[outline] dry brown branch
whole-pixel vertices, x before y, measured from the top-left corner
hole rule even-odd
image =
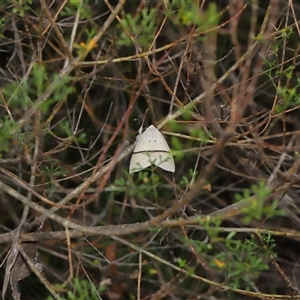
[[[5,3],[1,6],[0,105],[0,211],[1,223],[0,242],[3,258],[9,252],[6,267],[2,267],[3,297],[20,299],[25,292],[34,299],[30,280],[36,280],[33,286],[41,286],[40,297],[67,298],[70,291],[80,300],[79,287],[84,288],[91,299],[139,299],[228,299],[233,297],[271,299],[299,299],[299,265],[296,252],[300,238],[299,181],[300,150],[299,125],[300,5],[295,1],[237,1],[231,0],[195,1],[179,0],[137,1],[28,1]],[[133,174],[128,173],[129,157],[135,146],[137,131],[143,122],[145,127],[151,124],[162,130],[175,157],[176,170],[173,175],[153,166]]]

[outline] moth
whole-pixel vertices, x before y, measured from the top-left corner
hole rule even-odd
[[[170,154],[170,149],[165,139],[159,130],[152,125],[151,125],[139,136],[135,147],[132,155],[129,167],[129,173],[132,173],[140,171],[148,167],[153,164],[168,172],[175,172],[175,164],[174,159],[171,153]]]

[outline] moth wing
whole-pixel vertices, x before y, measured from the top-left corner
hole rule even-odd
[[[137,172],[146,168],[153,164],[167,171],[171,172],[175,172],[175,165],[173,157],[170,153],[170,149],[165,139],[159,130],[152,125],[151,125],[140,135],[133,152],[130,163],[129,168],[129,173]]]
[[[151,162],[149,158],[149,153],[144,152],[140,152],[138,153],[133,153],[131,157],[129,168],[129,173],[132,173],[140,171],[150,166],[151,164]]]
[[[164,170],[170,172],[175,172],[175,164],[173,156],[168,152],[155,151],[150,154],[150,159],[151,163],[152,163]]]
[[[151,124],[139,138],[135,147],[134,152],[135,153],[142,151],[147,151],[151,152],[154,151],[165,151],[169,153],[170,149],[165,139],[159,130],[152,125]]]

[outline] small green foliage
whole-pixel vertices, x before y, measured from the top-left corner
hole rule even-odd
[[[297,85],[291,88],[283,87],[278,87],[277,90],[278,94],[280,95],[282,100],[280,102],[276,107],[276,112],[279,113],[284,111],[289,107],[297,106],[300,105],[300,95],[298,92],[300,85],[300,80],[298,77],[297,81]],[[294,69],[290,67],[288,71],[284,73],[287,77],[288,78],[293,75],[291,70]]]
[[[254,38],[257,42],[262,43],[264,40],[264,38],[260,33],[255,37]]]
[[[65,120],[61,121],[58,125],[61,132],[67,136],[67,137],[72,135],[73,134],[71,129],[69,120]]]
[[[298,92],[300,86],[300,82],[299,78],[292,80],[295,76],[295,65],[291,64],[283,64],[279,63],[281,57],[282,49],[286,47],[287,40],[293,38],[293,30],[290,28],[285,28],[280,31],[281,35],[280,35],[275,39],[273,39],[270,45],[270,49],[272,49],[272,54],[269,59],[268,56],[264,58],[264,63],[268,68],[265,72],[266,75],[273,84],[279,97],[275,97],[278,99],[275,108],[275,113],[281,113],[285,111],[289,108],[293,108],[299,106],[300,102],[300,96]],[[279,85],[273,78],[279,78]],[[293,82],[293,87],[291,84]],[[287,81],[289,84],[286,84]]]
[[[69,95],[73,92],[73,88],[71,87],[69,83],[71,79],[71,77],[66,76],[62,77],[57,74],[53,75],[53,80],[52,84],[55,88],[55,91],[50,98],[43,102],[40,106],[41,109],[44,113],[48,113],[49,111],[50,106],[61,101],[65,101],[68,95]]]
[[[197,23],[199,23],[199,11],[197,2],[191,1],[188,2],[184,0],[179,0],[181,1],[174,2],[175,6],[179,8],[178,10],[177,19],[178,23],[182,25],[187,26]],[[175,8],[174,6],[173,9]]]
[[[24,79],[20,84],[16,82],[12,82],[6,85],[5,88],[2,88],[2,92],[5,97],[7,102],[10,109],[22,109],[26,108],[31,105],[32,105],[32,103],[26,91],[30,89],[26,81]]]
[[[269,218],[272,218],[276,216],[286,216],[286,212],[283,210],[278,208],[279,202],[279,200],[274,200],[265,204],[265,208],[264,208],[266,212],[267,213]]]
[[[285,69],[284,70],[280,70],[276,71],[276,75],[284,75],[287,79],[291,79],[293,75],[295,68],[295,67],[291,65],[292,66],[289,66]]]
[[[32,0],[14,0],[12,1],[13,7],[12,11],[14,14],[18,14],[21,18],[24,18],[26,14],[26,13],[29,9],[29,5],[33,4],[32,3]]]
[[[172,148],[177,150],[178,152],[178,156],[181,157],[183,156],[183,153],[180,151],[183,150],[183,146],[182,142],[177,138],[179,137],[174,136],[173,135],[171,139],[172,143],[171,141]]]
[[[181,110],[181,114],[182,118],[186,121],[188,121],[192,119],[192,113],[191,115],[192,106],[190,109],[184,108],[179,109]]]
[[[35,63],[32,68],[30,75],[27,79],[23,79],[20,83],[14,82],[6,85],[2,90],[2,92],[6,99],[10,109],[25,109],[33,106],[37,106],[32,100],[37,98],[43,93],[47,90],[49,82],[48,76],[45,67],[39,64]],[[47,101],[42,101],[38,108],[40,108],[44,113],[48,113],[50,105],[57,102],[65,100],[67,96],[74,90],[69,85],[70,77],[66,76],[62,78],[57,74],[53,76],[53,83],[55,92],[53,93],[51,98],[47,99]]]
[[[59,163],[59,162],[50,158],[49,158],[44,162],[45,166],[42,169],[42,171],[43,175],[49,177],[50,179],[46,181],[47,183],[47,187],[52,191],[54,191],[55,187],[55,185],[52,178],[55,176],[56,177],[60,176],[64,177],[67,175],[67,171],[63,170],[62,166]]]
[[[281,35],[282,33],[282,38],[284,39],[288,39],[292,37],[292,35],[294,32],[294,31],[293,27],[287,27],[280,30]]]
[[[94,284],[87,280],[77,278],[76,276],[71,283],[70,287],[66,295],[63,298],[60,294],[59,300],[87,300],[85,299],[94,300],[98,300],[99,298],[99,294],[103,293],[105,291],[105,287],[101,286],[100,285],[97,289]],[[47,299],[48,300],[54,300],[50,295]]]
[[[258,277],[262,271],[269,269],[268,263],[270,254],[274,255],[272,251],[275,246],[274,241],[268,233],[262,236],[265,246],[260,245],[255,242],[255,235],[251,235],[250,238],[243,241],[239,239],[233,239],[235,233],[233,234],[229,234],[225,240],[226,251],[215,254],[211,264],[212,267],[226,270],[227,272],[226,279],[227,277],[228,284],[234,288],[243,288],[247,290],[251,288],[253,279]]]
[[[48,167],[47,165],[43,171],[44,175],[53,176],[65,176],[65,174],[62,169],[62,167],[58,165],[50,159],[47,160],[48,164],[49,163]]]
[[[186,186],[190,184],[192,179],[196,177],[198,174],[198,172],[195,173],[197,174],[194,174],[194,170],[193,169],[189,169],[188,171],[188,175],[187,176],[183,176],[181,179],[180,184]]]
[[[266,198],[271,194],[271,190],[265,186],[265,181],[261,181],[256,185],[252,185],[251,189],[245,189],[242,195],[240,194],[235,194],[235,200],[240,201],[248,199],[252,196],[249,206],[243,209],[244,215],[243,220],[245,224],[250,224],[254,218],[256,220],[261,220],[263,216],[268,216],[269,218],[277,216],[285,216],[285,211],[278,209],[278,205],[279,201],[278,200],[274,200],[266,202]]]
[[[248,206],[243,210],[244,214],[244,218],[243,220],[246,224],[250,224],[253,219],[257,220],[261,219],[263,215],[269,214],[269,210],[266,209],[265,202],[266,198],[270,195],[271,191],[270,189],[265,186],[265,182],[264,181],[260,181],[257,185],[252,185],[250,191],[249,189],[245,189],[242,195],[238,194],[235,194],[235,201],[239,201],[251,198],[251,193],[253,194],[249,206]]]
[[[219,229],[222,223],[222,220],[219,218],[217,217],[213,219],[213,222],[210,218],[206,218],[204,223],[201,224],[208,233],[211,241],[214,241],[219,239],[218,236],[218,232],[219,234],[218,227]]]
[[[219,21],[218,9],[216,3],[212,2],[213,3],[209,3],[207,14],[207,19],[204,20],[204,25],[205,23],[208,27],[208,29],[211,28],[213,28],[217,26]]]
[[[3,34],[5,26],[5,18],[1,18],[0,16],[0,38],[3,38]],[[1,2],[0,4],[1,6]]]
[[[253,192],[258,200],[263,201],[267,198],[266,197],[270,195],[271,191],[271,189],[267,187],[265,181],[259,181],[257,185],[252,185],[251,188]]]
[[[83,2],[76,0],[69,0],[60,13],[60,16],[68,17],[71,16],[73,17],[77,12],[78,9],[80,9],[80,17],[81,19],[85,19],[87,20],[92,19],[93,15],[93,11],[91,10],[89,5],[85,5],[86,3],[85,1],[81,1]]]
[[[265,245],[265,247],[264,247],[268,254],[273,256],[275,258],[277,257],[277,253],[275,251],[276,244],[274,239],[273,239],[271,234],[270,233],[266,231],[264,234],[260,235],[260,237]]]
[[[190,134],[192,137],[196,137],[201,140],[204,144],[208,142],[209,141],[209,137],[204,129],[200,126],[198,127],[193,127],[190,132]]]
[[[190,26],[196,23],[197,31],[203,31],[208,30],[217,26],[219,18],[218,14],[217,5],[214,3],[209,3],[207,10],[203,12],[199,10],[199,4],[195,1],[179,0],[173,2],[168,11],[166,11],[166,15],[171,18],[176,25],[183,26]]]
[[[30,85],[33,84],[36,88],[36,94],[39,95],[44,92],[44,91],[46,88],[48,83],[48,79],[45,66],[42,65],[37,63],[34,63],[33,65],[31,75],[32,73],[32,78],[30,81]]]
[[[80,2],[82,1],[74,0],[69,0],[70,7],[71,6],[77,7],[75,8],[78,9],[80,7],[81,3]]]
[[[185,268],[187,264],[187,260],[183,258],[179,258],[181,257],[177,258],[177,262],[179,267],[181,268]]]
[[[189,275],[195,274],[195,268],[190,266],[187,261],[186,259],[183,259],[179,257],[179,258],[176,259],[177,262],[179,267],[186,270],[187,271]]]
[[[0,119],[0,158],[2,157],[2,153],[4,152],[8,152],[12,150],[12,142],[14,139],[17,143],[21,141],[22,137],[19,132],[19,128],[17,123],[12,120],[7,115]]]
[[[85,29],[84,32],[85,33],[87,37],[87,41],[89,41],[95,36],[97,32],[96,28],[92,27],[94,28],[89,29]]]
[[[76,135],[76,141],[79,143],[87,143],[87,134],[84,132],[82,132]]]
[[[182,127],[182,125],[180,123],[173,120],[172,120],[168,122],[168,129],[172,132],[180,132],[180,131]]]
[[[137,39],[139,45],[147,47],[153,40],[155,36],[156,26],[157,22],[156,17],[156,9],[152,8],[148,10],[148,9],[143,8],[140,15],[133,18],[131,14],[127,14],[122,18],[122,22],[121,24],[122,28],[125,32],[121,33],[120,37],[118,40],[118,45],[124,45],[129,46],[133,43],[130,37],[126,33],[128,33]]]
[[[110,191],[121,191],[123,192],[127,189],[123,189],[121,188],[126,188],[127,184],[127,182],[125,178],[123,177],[118,177],[120,178],[116,178],[114,182],[114,185],[110,185]]]
[[[251,194],[251,193],[250,189],[244,189],[243,194],[236,194],[234,195],[235,199],[236,203],[237,202],[250,198]]]
[[[85,36],[85,42],[81,42],[80,44],[74,44],[74,48],[78,50],[78,55],[80,55],[86,52],[86,51],[90,51],[92,49],[97,47],[97,45],[94,41],[93,39],[97,32],[98,31],[94,28],[90,28],[92,29],[86,29],[84,30]]]
[[[252,287],[253,278],[257,278],[261,272],[270,269],[268,264],[271,255],[275,257],[274,249],[276,245],[272,237],[269,233],[262,234],[258,240],[254,234],[244,240],[240,239],[235,231],[230,232],[226,237],[218,237],[219,231],[217,226],[213,227],[214,228],[206,226],[209,237],[209,241],[205,242],[195,239],[189,239],[184,241],[185,244],[193,246],[194,250],[204,256],[209,256],[210,258],[209,263],[214,269],[226,271],[226,282],[234,288],[242,288],[248,290]],[[178,265],[182,268],[187,269],[188,264],[186,260],[181,258],[177,258]],[[221,251],[215,250],[221,247]]]
[[[129,195],[136,196],[142,198],[148,198],[153,200],[156,199],[157,194],[157,190],[162,184],[162,179],[159,175],[154,172],[144,171],[140,171],[135,173],[135,179],[133,182],[131,176],[129,176],[132,186],[128,189],[129,183],[127,181],[119,179],[115,180],[113,187],[116,192],[122,192],[126,191]]]

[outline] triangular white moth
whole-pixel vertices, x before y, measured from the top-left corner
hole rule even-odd
[[[142,170],[148,167],[153,164],[167,171],[171,172],[175,172],[175,165],[173,157],[170,152],[170,149],[165,139],[159,130],[152,125],[146,129],[144,133],[140,134],[133,152],[130,163],[129,168],[129,173],[137,172]]]

